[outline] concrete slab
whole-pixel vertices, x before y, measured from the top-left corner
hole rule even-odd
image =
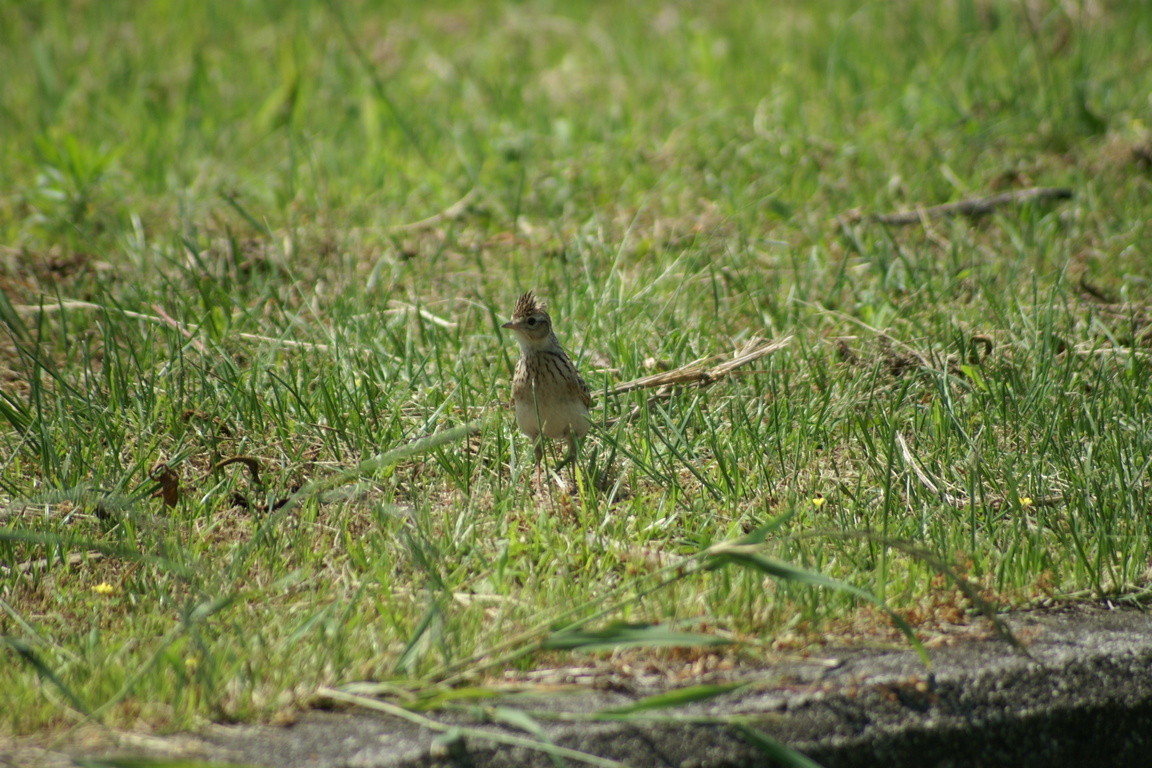
[[[1152,614],[1131,608],[1080,606],[1007,616],[1009,627],[1025,642],[1031,659],[998,640],[974,640],[932,651],[932,677],[910,650],[822,649],[819,661],[790,663],[759,671],[763,683],[667,713],[700,718],[739,714],[755,718],[758,728],[829,768],[1002,766],[1144,768],[1152,765]],[[267,766],[418,768],[437,766],[554,766],[543,752],[470,738],[444,747],[429,730],[383,714],[354,710],[306,713],[289,729],[264,726],[218,727],[194,736],[181,735],[181,754],[221,761]],[[770,763],[727,726],[683,723],[541,722],[555,744],[638,767],[764,766]],[[500,704],[533,711],[589,712],[634,702],[638,695],[590,690],[555,696],[511,699]],[[524,732],[471,720],[460,714],[430,713],[436,720],[522,736]],[[133,749],[133,754],[157,754],[157,749]]]

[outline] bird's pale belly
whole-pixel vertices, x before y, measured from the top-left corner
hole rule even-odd
[[[546,407],[530,398],[516,400],[515,411],[517,423],[521,430],[530,437],[536,437],[542,432],[547,439],[559,439],[568,434],[569,430],[573,431],[577,437],[583,437],[590,429],[590,419],[588,410],[579,401],[570,401],[552,404]],[[539,421],[543,421],[543,430],[540,429]]]

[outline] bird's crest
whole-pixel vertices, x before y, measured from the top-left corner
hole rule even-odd
[[[538,300],[530,290],[520,295],[517,300],[512,315],[513,319],[526,317],[536,314],[546,314],[544,303]]]

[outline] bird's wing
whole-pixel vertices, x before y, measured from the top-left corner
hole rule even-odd
[[[582,377],[577,374],[577,379],[579,387],[579,395],[584,405],[590,408],[592,404],[592,397],[590,389]]]

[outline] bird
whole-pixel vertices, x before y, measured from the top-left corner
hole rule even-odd
[[[512,402],[519,429],[534,441],[536,466],[538,473],[543,456],[543,439],[565,439],[568,444],[568,455],[555,467],[558,471],[575,459],[578,438],[584,438],[591,426],[591,391],[560,344],[544,304],[528,290],[518,297],[509,322],[503,324],[501,328],[513,331],[521,352],[512,377]]]

